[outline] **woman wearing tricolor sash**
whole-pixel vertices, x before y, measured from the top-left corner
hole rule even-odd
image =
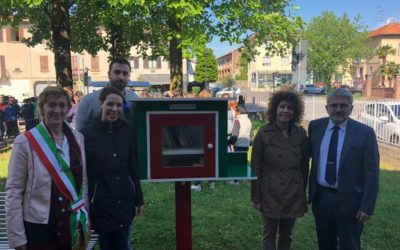
[[[38,107],[43,120],[39,125],[15,139],[8,169],[8,176],[6,186],[6,218],[7,234],[9,246],[18,250],[25,249],[43,250],[85,249],[89,238],[88,201],[86,166],[84,147],[84,139],[81,134],[67,125],[64,121],[71,106],[70,98],[61,87],[46,87],[40,95]]]
[[[100,248],[103,250],[127,250],[131,249],[130,237],[131,239],[132,224],[134,217],[142,212],[143,208],[143,199],[141,187],[137,172],[137,166],[135,130],[122,119],[121,116],[127,106],[124,97],[118,89],[106,87],[102,89],[99,97],[99,101],[101,108],[101,116],[94,120],[92,124],[81,131],[85,138],[85,145],[87,161],[91,214],[91,221],[94,229],[99,235]]]

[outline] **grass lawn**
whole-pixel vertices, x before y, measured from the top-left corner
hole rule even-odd
[[[230,250],[260,249],[262,227],[260,214],[250,206],[250,191],[249,182],[245,181],[238,186],[233,186],[218,181],[215,189],[209,189],[207,183],[203,183],[203,192],[192,192],[193,249],[211,249]],[[135,249],[148,250],[175,249],[175,220],[174,183],[143,183],[143,187],[145,202],[145,212],[135,220],[133,242]],[[400,249],[400,171],[389,171],[389,166],[382,166],[381,177],[381,186],[375,213],[372,219],[366,223],[362,238],[362,247],[367,250]],[[305,217],[298,220],[295,225],[293,241],[293,248],[302,250],[317,249],[315,229],[312,216],[310,212]],[[0,153],[0,190],[3,191],[9,153]]]

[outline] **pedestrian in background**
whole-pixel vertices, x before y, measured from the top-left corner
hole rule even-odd
[[[67,115],[67,120],[70,124],[73,129],[75,129],[76,117],[76,115],[80,102],[84,95],[83,94],[81,91],[76,91],[74,94],[74,98],[75,102],[72,106],[68,114]]]
[[[17,136],[19,133],[18,122],[18,118],[20,114],[20,107],[17,103],[14,97],[9,97],[7,106],[4,111],[5,112],[6,128],[6,133],[8,138]]]
[[[273,94],[269,101],[267,112],[267,124],[260,128],[255,138],[252,150],[251,165],[258,179],[252,182],[251,191],[251,197],[253,206],[261,212],[263,223],[263,232],[262,249],[265,250],[291,250],[292,232],[296,218],[302,217],[307,210],[307,206],[305,193],[308,171],[308,145],[306,132],[303,128],[299,126],[304,113],[304,103],[302,97],[297,93],[289,91],[278,91]]]
[[[31,98],[27,98],[23,100],[23,104],[21,108],[21,116],[25,123],[25,131],[27,131],[31,129],[36,126],[35,113],[35,107],[33,103],[32,105]]]

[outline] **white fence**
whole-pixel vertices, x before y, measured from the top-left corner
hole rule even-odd
[[[353,104],[353,110],[351,116],[354,119],[371,126],[376,132],[378,140],[398,146],[400,146],[400,100],[396,101],[388,99],[383,99],[379,100],[375,99],[355,98]],[[325,105],[326,105],[326,96],[312,95],[304,96],[305,106],[305,113],[304,120],[309,121],[327,116]],[[253,103],[263,107],[267,107],[270,94],[270,92],[242,92],[246,103]]]

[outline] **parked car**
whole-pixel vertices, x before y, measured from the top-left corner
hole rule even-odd
[[[220,90],[216,93],[216,97],[222,97],[223,94],[228,93],[231,98],[238,96],[241,93],[240,88],[234,87],[226,87],[221,90]]]
[[[325,88],[318,87],[313,85],[304,85],[302,88],[300,85],[300,88],[303,92],[305,94],[326,94],[326,92]]]
[[[211,88],[210,89],[210,90],[214,97],[216,97],[217,92],[223,89],[225,87],[221,86],[216,86]]]
[[[394,144],[400,146],[400,102],[390,101],[392,102],[381,102],[369,103],[365,105],[364,109],[359,116],[360,121],[374,128],[375,132],[377,136],[380,140]]]

